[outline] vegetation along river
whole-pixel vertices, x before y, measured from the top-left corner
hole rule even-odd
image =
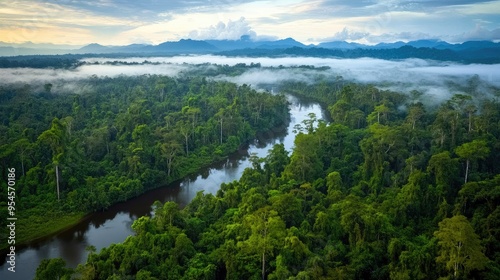
[[[287,151],[291,152],[295,137],[294,126],[309,118],[309,113],[314,113],[319,120],[326,117],[320,104],[288,95],[291,119],[288,128],[267,133],[246,148],[235,153],[225,161],[213,165],[198,172],[198,173],[170,185],[153,190],[131,200],[112,206],[106,211],[92,214],[75,226],[67,230],[32,243],[16,252],[16,273],[7,272],[6,255],[3,256],[0,268],[0,279],[33,279],[37,268],[41,261],[46,258],[63,258],[68,266],[75,267],[80,263],[85,262],[88,252],[84,249],[90,245],[96,246],[97,251],[114,243],[122,242],[129,236],[134,234],[131,228],[132,222],[143,215],[151,215],[153,203],[157,200],[162,202],[175,201],[182,207],[189,203],[200,191],[215,194],[219,188],[221,183],[231,182],[240,178],[245,168],[250,167],[249,155],[255,152],[258,157],[265,157],[274,144],[283,143]]]

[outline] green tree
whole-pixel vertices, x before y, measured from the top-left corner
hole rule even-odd
[[[422,103],[416,103],[418,104],[413,104],[409,109],[409,111],[406,120],[411,126],[413,131],[416,127],[416,124],[421,118],[425,116],[425,109]]]
[[[179,130],[179,131],[184,138],[186,155],[189,156],[189,138],[191,135],[193,131],[192,132],[192,128],[189,123],[189,122],[182,120],[177,123]]]
[[[388,116],[392,109],[385,104],[382,104],[375,107],[373,112],[372,113],[368,115],[367,119],[368,123],[372,124],[375,123],[381,123],[381,117],[387,124],[388,118]]]
[[[267,274],[266,265],[268,261],[267,257],[274,254],[275,249],[282,247],[284,240],[286,231],[285,228],[285,224],[278,215],[277,212],[269,207],[264,207],[259,209],[252,214],[246,216],[245,220],[251,231],[250,237],[245,241],[239,244],[243,249],[245,251],[259,255],[261,258],[261,274],[262,280],[265,280]]]
[[[167,176],[169,176],[170,177],[172,173],[174,160],[177,155],[181,154],[182,150],[182,145],[176,141],[175,140],[171,140],[169,141],[161,144],[160,147],[161,155],[166,159],[167,167]]]
[[[49,145],[52,151],[52,162],[55,168],[56,184],[57,195],[58,201],[60,198],[60,177],[59,166],[64,156],[65,148],[66,136],[64,124],[57,118],[54,118],[50,129],[45,131],[38,137],[38,141]]]
[[[452,159],[450,153],[447,151],[435,154],[430,158],[427,168],[427,172],[434,175],[435,185],[438,191],[437,195],[442,198],[446,198],[449,193],[450,195],[450,189],[453,185],[454,180],[457,178],[458,170],[458,164],[457,159]]]
[[[468,179],[470,163],[471,160],[476,160],[485,158],[489,153],[490,151],[487,145],[487,142],[483,140],[474,140],[471,142],[465,143],[455,149],[456,154],[461,158],[466,160],[465,179],[464,183],[467,183]]]
[[[59,280],[70,279],[73,273],[73,269],[66,268],[66,262],[61,258],[56,258],[52,259],[45,259],[41,262],[36,271],[35,280],[47,280],[52,279]]]
[[[445,219],[439,223],[439,230],[434,232],[434,236],[438,239],[438,244],[440,248],[439,255],[436,259],[437,262],[444,264],[447,270],[452,272],[453,278],[464,278],[473,270],[482,270],[489,259],[483,253],[484,250],[481,244],[481,240],[474,230],[465,216],[457,215],[453,217]]]
[[[29,142],[29,140],[25,138],[22,138],[13,143],[13,144],[18,154],[20,161],[21,161],[22,175],[25,176],[25,166],[26,156],[29,152],[29,151],[33,149],[33,145]]]
[[[51,89],[52,91],[53,84],[49,83],[45,83],[47,84],[44,84],[44,89],[46,93],[51,93]]]
[[[294,140],[295,146],[293,153],[290,159],[290,164],[285,169],[283,174],[286,178],[306,181],[311,180],[320,174],[323,168],[323,164],[318,155],[318,149],[317,140],[314,134],[307,134],[299,133]]]
[[[185,233],[181,233],[176,237],[175,242],[175,246],[173,249],[173,255],[177,261],[181,266],[186,266],[190,258],[194,256],[196,252],[192,242],[187,236]]]
[[[274,174],[279,177],[285,168],[285,166],[289,163],[290,159],[288,156],[288,151],[286,151],[283,143],[279,144],[275,144],[271,150],[269,150],[268,154],[265,159],[264,164],[264,169],[268,177]]]
[[[335,171],[330,173],[329,173],[326,178],[327,191],[328,195],[333,195],[335,191],[339,191],[342,192],[343,190],[343,185],[342,178],[339,172]]]

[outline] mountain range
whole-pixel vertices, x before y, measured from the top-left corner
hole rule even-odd
[[[122,46],[106,46],[94,43],[81,47],[74,47],[63,45],[24,43],[16,45],[0,42],[0,56],[37,55],[50,55],[73,54],[81,55],[92,54],[143,55],[141,56],[187,54],[212,54],[258,56],[258,55],[271,56],[294,55],[317,56],[356,57],[401,58],[414,57],[444,60],[460,60],[470,62],[487,62],[491,63],[500,61],[500,43],[489,41],[469,41],[457,44],[453,44],[438,40],[421,40],[406,42],[380,43],[376,45],[370,45],[341,41],[324,42],[317,45],[306,45],[291,38],[271,41],[252,41],[249,36],[243,36],[238,40],[202,40],[182,39],[178,41],[169,41],[157,45],[137,44]]]

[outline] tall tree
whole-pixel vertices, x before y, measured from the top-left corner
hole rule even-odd
[[[171,176],[172,171],[173,167],[173,163],[176,156],[182,153],[182,145],[178,143],[178,142],[174,140],[169,141],[161,144],[160,147],[161,151],[161,155],[166,159],[167,165],[167,176]]]
[[[50,146],[52,151],[52,161],[55,169],[56,181],[57,194],[58,200],[60,199],[59,174],[59,167],[60,163],[63,158],[65,150],[64,145],[66,141],[66,130],[62,122],[58,118],[54,118],[50,129],[45,131],[38,137],[38,141],[46,144]]]
[[[185,147],[186,155],[189,156],[189,137],[190,137],[192,133],[192,129],[189,123],[183,120],[182,120],[177,123],[179,131],[184,138],[185,143]]]
[[[264,169],[269,177],[271,174],[275,174],[278,178],[279,177],[287,164],[289,163],[290,159],[288,156],[288,151],[286,151],[283,143],[275,144],[271,150],[269,150],[268,154],[265,159],[264,164]]]
[[[318,148],[317,141],[315,135],[311,134],[307,134],[299,133],[296,137],[294,142],[295,146],[293,153],[290,159],[290,163],[285,169],[283,174],[287,178],[300,180],[304,181],[310,180],[322,172],[323,164],[318,156]]]
[[[483,140],[474,140],[471,142],[465,143],[455,149],[455,151],[459,157],[466,160],[466,164],[465,177],[464,183],[467,183],[470,165],[470,160],[476,160],[485,158],[489,153],[490,151],[487,145],[487,142]]]
[[[277,212],[269,207],[264,207],[259,209],[252,214],[246,217],[246,221],[251,230],[251,236],[244,242],[240,245],[247,251],[259,254],[261,257],[261,274],[262,280],[266,279],[266,272],[267,256],[272,254],[276,248],[280,248],[283,244],[286,231],[285,230],[285,224],[278,215]]]
[[[438,257],[436,259],[437,262],[445,265],[446,269],[453,272],[453,277],[456,279],[467,276],[470,271],[483,269],[488,259],[484,254],[480,239],[465,216],[458,215],[451,218],[447,218],[439,223],[439,230],[433,233],[438,240],[438,244],[440,248]]]

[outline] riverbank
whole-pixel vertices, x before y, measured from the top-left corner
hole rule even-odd
[[[16,248],[21,249],[26,247],[41,240],[49,239],[55,235],[73,227],[99,211],[86,213],[82,212],[78,213],[66,213],[59,211],[46,216],[42,216],[25,211],[23,216],[18,217],[18,222],[16,230]],[[236,147],[231,147],[234,149],[229,154],[221,156],[214,156],[198,157],[187,165],[191,168],[184,170],[185,172],[167,181],[159,183],[154,188],[146,188],[136,196],[130,197],[123,201],[117,202],[109,206],[109,208],[128,201],[156,189],[166,187],[173,184],[214,165],[222,163],[231,157],[241,154],[241,150],[245,150],[252,141],[246,140],[245,142]],[[260,139],[265,135],[271,135],[279,131],[285,133],[287,124],[284,123],[272,129],[264,132],[257,132],[254,139]],[[0,244],[0,255],[7,254],[7,249],[10,245],[7,242]],[[196,160],[197,166],[193,167]],[[46,207],[55,209],[57,207]]]
[[[30,213],[32,211],[29,211],[19,216],[16,225],[16,248],[21,249],[41,240],[48,239],[59,233],[72,227],[78,224],[90,216],[98,212],[97,211],[86,213],[64,213],[60,211],[54,212],[46,211],[52,214],[42,216]],[[110,207],[128,201],[155,189],[168,186],[174,182],[180,180],[198,172],[203,169],[211,165],[224,160],[228,156],[208,162],[206,159],[201,159],[202,164],[195,169],[190,169],[188,173],[180,175],[179,177],[159,184],[153,188],[148,188],[136,196],[127,198],[126,200],[117,202],[109,206]],[[11,245],[6,242],[0,244],[0,255],[6,254],[8,249]],[[237,153],[238,149],[232,152]]]
[[[61,232],[74,226],[84,220],[87,214],[83,213],[70,213],[66,215],[62,213],[54,213],[53,215],[47,216],[32,215],[28,216],[22,215],[19,216],[16,224],[16,241],[15,245],[17,250],[25,247],[40,240],[49,238]],[[6,253],[6,249],[11,245],[6,242],[0,245],[0,254],[2,255]]]

